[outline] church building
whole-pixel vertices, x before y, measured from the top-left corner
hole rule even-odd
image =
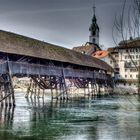
[[[97,23],[97,20],[95,12],[95,5],[93,8],[93,15],[92,22],[89,29],[90,33],[89,37],[89,41],[85,43],[86,44],[81,46],[75,47],[72,49],[75,50],[75,51],[83,53],[89,55],[94,55],[92,54],[99,50],[101,50],[101,48],[99,46],[99,30],[100,32],[99,27]]]

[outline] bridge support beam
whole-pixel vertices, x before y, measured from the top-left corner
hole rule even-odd
[[[6,74],[4,74],[0,76],[0,102],[2,107],[4,104],[5,101],[5,106],[15,106],[15,101],[14,90],[12,80],[12,76],[8,73]]]

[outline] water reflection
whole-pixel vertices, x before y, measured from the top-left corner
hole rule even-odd
[[[8,137],[10,138],[10,133],[8,133],[4,130],[8,130],[7,131],[11,129],[12,129],[14,116],[14,109],[16,108],[12,107],[5,107],[1,106],[0,111],[0,140],[4,140],[9,138]]]
[[[16,95],[17,104],[16,108],[0,108],[0,140],[17,140],[15,139],[22,140],[26,139],[29,140],[56,140],[54,139],[61,140],[74,140],[72,139],[81,140],[102,140],[106,139],[108,140],[117,139],[119,140],[136,139],[136,140],[140,138],[140,98],[137,96],[123,96],[120,98],[119,96],[115,96],[100,98],[91,99],[79,98],[69,100],[65,100],[49,101],[45,99],[41,98],[29,98],[25,99],[22,93]]]

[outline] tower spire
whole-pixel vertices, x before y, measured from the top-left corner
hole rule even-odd
[[[93,6],[93,14],[95,17],[95,12],[96,8],[95,3]]]
[[[94,44],[99,45],[99,26],[98,26],[96,17],[95,12],[95,10],[96,8],[94,3],[93,8],[93,14],[92,23],[89,29],[90,33],[89,40],[90,43]]]

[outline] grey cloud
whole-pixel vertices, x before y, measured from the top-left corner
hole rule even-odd
[[[88,29],[91,23],[91,20],[93,15],[92,10],[93,0],[0,0],[0,27],[12,31],[25,35],[41,39],[47,41],[51,41],[51,43],[55,43],[70,47],[76,46],[82,44],[87,41],[88,41],[88,37],[89,33]],[[113,23],[115,13],[120,11],[122,4],[123,0],[96,0],[96,13],[101,31],[101,36],[100,40],[101,44],[103,44],[108,47],[112,43],[113,46],[112,36],[111,32],[113,31],[111,27]],[[127,0],[127,3],[129,3],[133,0]]]

